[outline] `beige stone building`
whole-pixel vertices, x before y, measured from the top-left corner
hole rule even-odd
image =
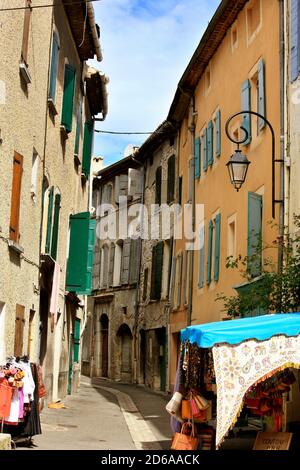
[[[2,281],[0,289],[0,356],[29,354],[31,360],[42,363],[49,400],[61,397],[75,389],[79,377],[80,339],[85,320],[85,296],[89,291],[90,284],[88,246],[93,234],[89,211],[89,185],[94,123],[93,119],[99,112],[104,119],[107,111],[106,77],[96,70],[87,66],[86,61],[92,58],[102,59],[99,41],[99,29],[95,22],[92,3],[81,4],[64,1],[52,8],[17,10],[9,13],[1,24],[1,31],[0,116],[2,166],[3,173],[1,215],[1,237]],[[28,0],[27,6],[34,6],[34,2]],[[14,0],[9,6],[20,6]],[[38,5],[50,3],[43,0]]]

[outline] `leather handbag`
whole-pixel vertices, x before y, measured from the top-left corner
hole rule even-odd
[[[175,434],[172,441],[171,449],[174,450],[197,450],[197,449],[199,445],[199,438],[195,436],[194,424],[190,423],[184,423],[182,426],[180,434],[179,432],[175,433]],[[191,430],[189,434],[185,433],[188,426],[192,429]]]

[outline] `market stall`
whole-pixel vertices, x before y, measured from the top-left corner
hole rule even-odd
[[[282,396],[295,380],[291,368],[300,369],[300,313],[276,314],[190,326],[181,331],[181,359],[179,369],[180,381],[186,390],[198,390],[200,397],[203,387],[215,393],[216,397],[216,448],[219,448],[228,433],[234,426],[245,404],[261,407],[261,400],[264,396],[265,411],[260,409],[261,413],[272,412],[275,417],[275,430],[281,430],[282,404]]]

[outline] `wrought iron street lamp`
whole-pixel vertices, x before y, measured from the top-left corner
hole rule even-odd
[[[272,157],[272,217],[275,218],[275,203],[283,203],[283,200],[275,200],[275,163],[278,162],[282,163],[284,159],[275,159],[275,136],[273,127],[267,119],[262,115],[256,112],[247,110],[236,113],[227,120],[225,127],[226,135],[233,143],[237,144],[237,148],[226,165],[228,169],[231,182],[237,191],[240,189],[245,181],[250,162],[245,155],[243,155],[239,147],[239,146],[247,141],[249,136],[248,130],[241,125],[240,127],[244,132],[244,137],[242,140],[238,140],[229,135],[229,125],[232,119],[238,116],[247,114],[256,116],[263,121],[267,125],[271,132],[272,140],[272,147],[271,151]]]

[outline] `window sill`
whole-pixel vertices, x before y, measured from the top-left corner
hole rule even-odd
[[[68,132],[65,126],[64,125],[60,125],[60,131],[62,136],[66,141],[68,138]]]
[[[25,62],[21,62],[19,65],[19,71],[22,78],[26,84],[27,86],[30,82],[31,84],[31,78],[28,67]]]
[[[48,98],[47,102],[49,110],[49,112],[50,112],[52,116],[56,116],[58,113],[57,109],[56,108],[55,104],[52,98]]]
[[[8,242],[8,244],[9,248],[19,254],[23,254],[24,252],[24,248],[18,244],[18,243],[13,240],[9,239]]]

